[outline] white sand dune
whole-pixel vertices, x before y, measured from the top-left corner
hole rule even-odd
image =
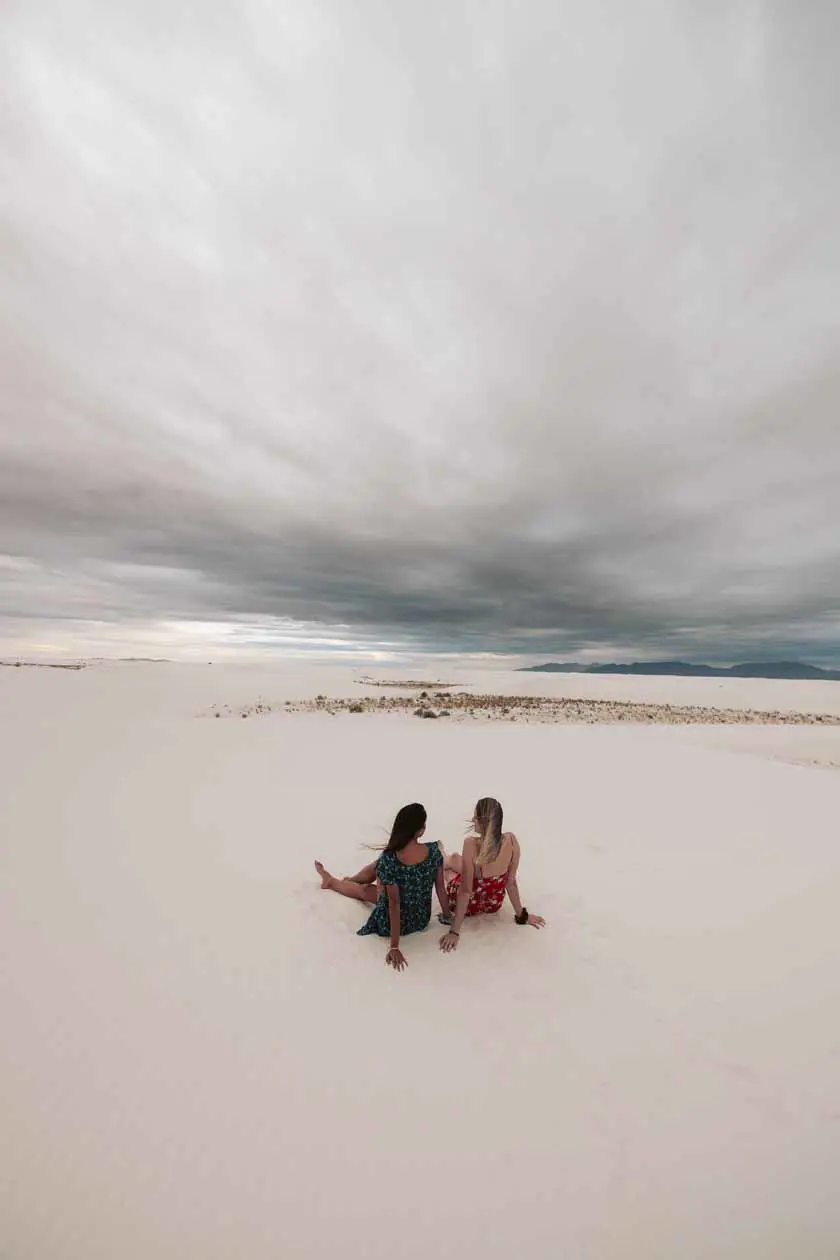
[[[840,844],[840,774],[783,761],[840,762],[840,730],[806,728],[555,727],[427,723],[408,717],[285,715],[219,722],[195,717],[212,704],[353,692],[351,670],[106,664],[80,672],[0,669],[0,812],[3,862],[0,898],[0,1255],[11,1260],[216,1260],[542,1256],[586,1260],[827,1260],[840,1249]],[[359,865],[401,804],[418,798],[430,809],[430,837],[456,844],[476,796],[498,795],[523,844],[522,888],[527,904],[550,920],[544,933],[515,927],[509,914],[467,925],[455,956],[440,955],[437,930],[406,939],[407,973],[386,970],[382,942],[356,936],[361,907],[318,889],[310,863],[315,855],[342,872]],[[840,713],[840,684],[471,674],[456,679],[486,689]]]

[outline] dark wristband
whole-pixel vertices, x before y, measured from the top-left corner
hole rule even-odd
[[[520,914],[515,915],[515,922],[519,925],[524,925],[528,923],[529,916],[527,908],[523,908]]]

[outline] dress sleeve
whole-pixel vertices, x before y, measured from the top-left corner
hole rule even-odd
[[[396,859],[392,853],[383,852],[377,861],[376,868],[377,879],[383,884],[393,884],[397,883]]]
[[[430,848],[433,870],[436,871],[443,866],[443,858],[439,843],[435,842]]]

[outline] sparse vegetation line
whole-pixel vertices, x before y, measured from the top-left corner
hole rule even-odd
[[[374,697],[337,698],[318,695],[314,699],[268,702],[260,699],[252,704],[235,708],[226,705],[212,706],[203,716],[248,718],[280,711],[289,714],[321,713],[333,716],[374,714],[382,716],[411,714],[422,719],[455,721],[495,721],[560,724],[626,724],[741,725],[840,725],[840,716],[779,711],[764,711],[620,701],[605,699],[580,699],[501,695],[473,695],[465,691],[437,691],[430,687],[412,695],[394,695]]]
[[[388,688],[416,689],[421,688],[443,688],[450,689],[459,684],[449,682],[421,680],[381,680],[373,679],[367,676],[363,676],[353,681],[360,685]]]
[[[38,668],[59,669],[77,671],[86,668],[86,663],[82,662],[72,663],[42,662],[22,661],[0,661],[0,666],[12,668]]]

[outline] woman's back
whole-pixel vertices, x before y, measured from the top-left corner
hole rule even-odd
[[[450,924],[448,933],[442,938],[441,947],[447,953],[457,947],[461,926],[465,918],[476,915],[496,914],[502,907],[506,897],[510,897],[517,924],[532,922],[536,928],[545,922],[538,916],[530,916],[522,905],[517,879],[521,848],[514,833],[503,831],[503,808],[496,798],[484,797],[476,803],[472,820],[473,833],[466,838],[461,855],[453,854],[446,862],[454,874],[445,887],[449,902],[449,915],[442,916],[442,921]]]
[[[400,913],[401,933],[406,934],[423,929],[427,926],[431,916],[431,899],[437,872],[444,862],[437,842],[430,842],[423,846],[427,851],[420,861],[405,862],[394,852],[383,852],[376,864],[377,879],[381,885],[397,885],[400,893]],[[387,894],[382,892],[366,924],[358,931],[358,935],[376,934],[384,936],[390,932]]]
[[[507,832],[502,835],[499,847],[497,852],[479,865],[477,859],[478,855],[476,850],[475,878],[496,879],[507,874],[513,861],[515,851],[518,846],[518,841],[513,833]]]
[[[465,843],[463,856],[465,864],[474,866],[469,900],[464,914],[468,917],[480,914],[493,914],[498,912],[504,903],[509,874],[518,854],[518,841],[513,833],[504,833],[502,837],[498,850],[480,865],[476,861],[479,842],[477,837],[469,837]],[[459,873],[453,877],[447,887],[453,912],[463,876]]]

